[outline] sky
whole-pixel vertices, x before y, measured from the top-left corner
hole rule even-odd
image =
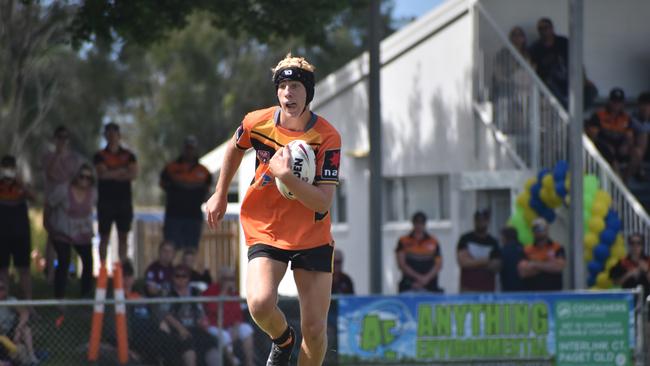
[[[417,17],[427,12],[436,7],[446,0],[394,0],[394,18],[404,18]]]

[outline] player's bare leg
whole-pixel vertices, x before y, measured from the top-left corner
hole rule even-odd
[[[301,349],[298,360],[298,366],[318,366],[322,365],[327,348],[327,319],[331,296],[332,273],[311,271],[299,269],[294,269],[294,276],[298,291],[300,302],[301,326],[302,340]]]
[[[277,306],[278,298],[278,287],[287,269],[287,264],[264,257],[258,257],[252,259],[248,264],[246,285],[247,291],[247,302],[251,315],[258,326],[273,339],[277,338],[287,329],[287,322],[285,316]]]

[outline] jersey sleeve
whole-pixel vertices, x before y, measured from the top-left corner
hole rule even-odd
[[[559,247],[555,253],[555,258],[561,259],[565,259],[566,257],[564,248],[560,247],[560,249]]]
[[[340,135],[335,131],[333,131],[327,135],[321,144],[316,157],[316,174],[314,180],[316,184],[331,184],[338,185],[339,181],[340,162],[341,142]]]
[[[255,122],[251,115],[252,114],[247,114],[237,129],[235,133],[235,142],[238,149],[244,150],[249,150],[252,146],[251,138],[250,134]]]
[[[131,163],[135,163],[137,162],[137,158],[135,154],[133,152],[129,151],[129,155],[128,162]]]
[[[104,158],[101,152],[96,152],[93,157],[93,161],[94,165],[98,165],[99,164],[104,163]]]
[[[459,251],[467,249],[467,237],[468,236],[465,235],[461,236],[457,244],[457,251]]]

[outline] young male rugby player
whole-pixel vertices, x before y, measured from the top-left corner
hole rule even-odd
[[[309,107],[314,95],[314,67],[303,58],[288,54],[272,71],[279,105],[249,113],[238,128],[227,149],[214,195],[207,202],[207,219],[210,226],[215,227],[223,217],[226,209],[228,188],[246,150],[254,148],[256,152],[256,164],[255,179],[248,189],[241,206],[241,221],[249,249],[246,287],[247,301],[253,320],[273,339],[273,345],[266,366],[289,365],[296,335],[277,305],[279,284],[290,262],[298,292],[300,304],[302,342],[298,359],[299,366],[321,365],[327,348],[326,323],[331,291],[333,246],[329,210],[338,180],[339,162],[341,140],[338,131],[323,118],[312,113]],[[316,173],[313,185],[304,182],[293,175],[290,166],[290,152],[286,145],[294,139],[304,140],[314,149],[316,157]],[[274,184],[275,177],[279,178],[295,196],[297,200],[288,200],[282,196]]]

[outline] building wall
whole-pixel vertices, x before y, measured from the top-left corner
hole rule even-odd
[[[650,89],[650,49],[647,45],[647,39],[650,32],[650,23],[647,18],[650,13],[650,0],[589,0],[584,2],[584,62],[588,76],[599,88],[600,96],[606,98],[610,89],[616,86],[623,87],[631,101],[635,99],[641,91]],[[481,0],[481,2],[506,34],[514,25],[520,25],[525,29],[530,44],[537,39],[536,22],[541,17],[547,17],[553,20],[557,34],[568,36],[568,2],[564,0]]]

